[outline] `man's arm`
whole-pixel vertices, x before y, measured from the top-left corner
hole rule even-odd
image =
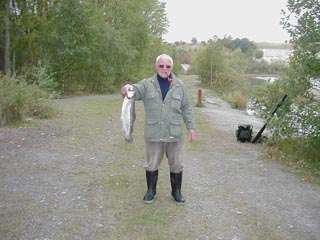
[[[183,119],[188,130],[188,140],[191,142],[195,140],[196,140],[197,136],[194,126],[192,111],[192,108],[190,104],[188,95],[184,86],[183,87],[183,91],[182,106],[181,110],[182,110]]]
[[[134,89],[135,93],[134,97],[136,101],[137,100],[142,100],[144,98],[145,94],[145,80],[142,80],[137,83],[133,84]]]
[[[133,84],[128,84],[124,85],[121,89],[121,94],[123,97],[127,96],[128,92],[129,89],[133,89],[135,93],[134,96],[135,100],[139,100],[143,99],[145,92],[144,80],[141,80],[140,82]]]

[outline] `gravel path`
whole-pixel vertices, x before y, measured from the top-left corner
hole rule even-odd
[[[143,163],[144,147],[142,134],[143,124],[143,109],[141,103],[137,104],[138,117],[135,127],[134,144],[126,144],[121,136],[119,116],[121,101],[119,95],[78,97],[59,100],[54,103],[61,112],[55,119],[41,121],[32,120],[25,128],[0,128],[0,240],[24,239],[188,239],[227,239],[234,240],[257,239],[303,239],[307,240],[320,239],[320,190],[319,186],[305,182],[277,163],[263,158],[263,145],[242,144],[235,141],[234,132],[238,123],[252,123],[256,132],[263,123],[255,117],[247,116],[244,112],[232,109],[224,102],[205,91],[206,100],[205,107],[195,109],[196,122],[200,140],[193,144],[186,143],[184,151],[185,161],[183,192],[187,200],[185,206],[177,206],[170,198],[169,176],[168,167],[165,161],[161,164],[157,200],[151,205],[143,204],[142,199],[145,189]],[[193,76],[184,78],[191,92],[196,92],[197,82]]]
[[[245,112],[233,109],[226,103],[210,95],[209,91],[205,94],[206,98],[206,107],[199,111],[205,115],[213,129],[212,133],[203,136],[205,144],[202,151],[188,152],[186,162],[186,175],[194,176],[187,179],[185,184],[187,193],[189,197],[190,214],[191,226],[201,223],[202,231],[197,233],[194,237],[200,239],[311,239],[320,239],[320,187],[304,182],[298,177],[289,172],[286,168],[275,162],[265,159],[262,153],[263,144],[239,143],[235,141],[235,130],[239,123],[252,124],[255,131],[259,130],[263,124],[262,120],[252,116],[248,116]],[[190,234],[194,231],[191,227]]]

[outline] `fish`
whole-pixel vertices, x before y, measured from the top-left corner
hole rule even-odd
[[[134,92],[133,88],[129,88],[128,91],[127,96],[124,97],[122,107],[121,115],[122,129],[124,136],[125,141],[129,143],[133,143],[133,135],[132,137],[133,132],[133,128],[136,117],[135,111],[135,107]]]

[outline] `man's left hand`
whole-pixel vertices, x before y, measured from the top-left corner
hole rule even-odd
[[[189,129],[188,134],[188,141],[191,142],[195,141],[197,138],[197,134],[195,130],[193,129]]]

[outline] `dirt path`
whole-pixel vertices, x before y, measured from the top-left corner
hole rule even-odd
[[[170,199],[169,174],[165,159],[161,165],[157,198],[154,204],[146,205],[142,202],[145,186],[143,163],[144,147],[142,134],[143,124],[143,109],[141,104],[137,105],[138,117],[135,129],[135,142],[131,145],[124,143],[120,131],[119,113],[121,102],[119,95],[78,97],[56,101],[55,105],[61,110],[61,114],[54,119],[43,121],[32,121],[28,127],[15,129],[7,128],[0,128],[0,240],[23,239],[182,239],[231,239],[235,240],[256,239],[320,239],[320,187],[302,181],[279,164],[262,158],[262,145],[242,144],[236,142],[234,136],[235,127],[241,122],[254,124],[256,130],[262,122],[239,111],[231,109],[227,104],[205,92],[208,101],[205,108],[195,109],[196,122],[200,140],[193,144],[185,144],[185,164],[183,190],[187,203],[183,206],[178,206]],[[195,92],[197,81],[192,77],[185,77],[191,93]]]

